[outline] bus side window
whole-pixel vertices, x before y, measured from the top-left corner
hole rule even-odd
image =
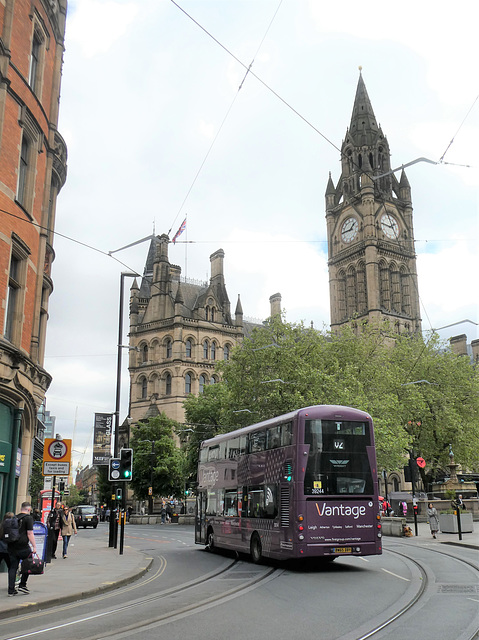
[[[264,517],[264,487],[258,486],[249,486],[248,489],[248,517],[257,518]]]
[[[265,485],[264,490],[264,502],[265,506],[264,511],[264,517],[274,519],[278,514],[277,489],[277,485]]]
[[[236,459],[239,455],[239,438],[235,438],[230,440],[227,442],[227,459],[231,459],[229,460]]]
[[[241,456],[246,454],[247,452],[247,437],[245,434],[244,436],[240,436],[239,441],[239,455]]]
[[[267,432],[267,438],[266,449],[273,449],[277,448],[281,446],[281,426],[276,426],[268,429]]]
[[[219,458],[219,446],[217,445],[209,448],[208,457],[208,461],[212,461],[220,459]]]
[[[228,516],[233,517],[238,515],[237,492],[236,490],[234,491],[225,491],[225,515]]]
[[[290,421],[289,423],[283,424],[282,427],[282,446],[288,446],[292,444],[292,424]]]
[[[208,490],[207,495],[207,503],[205,512],[207,516],[213,516],[217,515],[217,495],[215,490]]]
[[[204,447],[205,448],[200,449],[199,461],[202,462],[206,462],[208,457],[208,448]]]
[[[249,448],[248,446],[249,453],[254,453],[264,451],[265,447],[266,437],[266,431],[258,431],[249,434]]]

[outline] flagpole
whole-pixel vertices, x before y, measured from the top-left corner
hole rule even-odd
[[[187,258],[188,238],[188,226],[186,222],[186,228],[185,241],[186,239],[185,246],[185,280],[187,276]],[[187,213],[185,216],[185,221],[187,221]]]

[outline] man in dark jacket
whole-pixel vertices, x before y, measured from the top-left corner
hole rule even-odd
[[[48,535],[51,535],[51,558],[56,560],[56,552],[58,541],[59,536],[61,529],[61,523],[62,509],[60,503],[57,502],[55,507],[50,513],[48,517],[48,526],[52,532]]]
[[[17,571],[20,561],[29,557],[32,553],[37,554],[36,544],[33,532],[33,518],[30,514],[32,509],[30,502],[23,502],[21,506],[21,512],[16,516],[19,523],[19,540],[8,544],[8,550],[10,558],[10,565],[8,573],[8,596],[14,596],[20,594],[30,594],[27,585],[28,574],[22,572],[20,583],[17,591],[15,588],[15,580]]]

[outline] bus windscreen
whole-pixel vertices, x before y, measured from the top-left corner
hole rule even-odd
[[[323,420],[305,420],[305,444],[309,446],[308,458],[304,482],[304,496],[333,495],[344,495],[373,494],[373,479],[367,449],[371,444],[371,436],[368,422]]]

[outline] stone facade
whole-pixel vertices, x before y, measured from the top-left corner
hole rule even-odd
[[[34,439],[37,429],[37,413],[52,379],[43,367],[49,296],[52,292],[51,265],[54,259],[53,238],[57,195],[66,180],[66,145],[57,130],[67,0],[1,0],[0,5],[0,331],[0,476],[0,513],[18,508],[20,503],[28,498],[28,482]]]
[[[421,331],[421,326],[413,226],[413,214],[410,185],[403,170],[399,182],[391,170],[389,144],[376,120],[363,79],[360,75],[350,124],[341,147],[342,172],[336,187],[330,175],[325,195],[329,258],[331,325],[332,331],[351,321],[389,319],[399,332],[415,333]]]
[[[201,282],[181,278],[181,268],[170,263],[168,257],[169,236],[161,235],[152,240],[140,286],[135,280],[130,292],[130,413],[133,423],[164,413],[169,417],[180,422],[184,420],[183,402],[190,393],[200,394],[206,385],[213,384],[220,379],[215,367],[220,360],[228,360],[232,349],[259,324],[244,320],[240,297],[232,315],[223,272],[224,253],[221,248],[210,256],[211,274],[209,282]],[[272,314],[280,311],[281,296],[276,294],[270,298]]]

